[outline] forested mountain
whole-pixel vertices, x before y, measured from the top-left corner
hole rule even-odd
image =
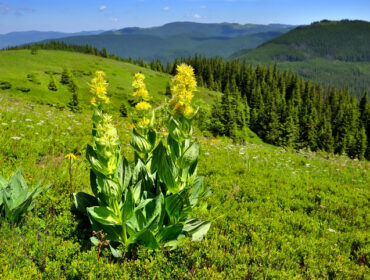
[[[83,45],[87,44],[100,49],[106,48],[108,52],[123,57],[142,58],[146,61],[159,58],[163,61],[173,60],[178,57],[190,56],[196,53],[209,56],[221,56],[226,58],[236,51],[245,48],[254,48],[261,44],[290,30],[294,26],[276,24],[268,25],[260,25],[248,24],[244,25],[227,23],[217,24],[207,24],[187,22],[175,22],[158,27],[148,28],[139,28],[135,27],[101,33],[103,34],[88,36],[76,36],[59,39],[61,41],[71,44]]]
[[[292,70],[304,77],[312,79],[325,85],[348,86],[354,90],[358,95],[365,90],[370,90],[370,22],[356,20],[356,21],[345,20],[339,21],[332,21],[325,20],[313,23],[308,26],[301,26],[263,44],[253,50],[247,49],[238,52],[230,57],[234,58],[247,59],[248,61],[266,64],[277,62],[279,68]]]
[[[104,30],[100,30],[96,31],[83,31],[75,33],[68,33],[49,31],[51,32],[33,31],[13,32],[5,34],[0,34],[0,48],[4,48],[9,46],[13,46],[20,45],[28,43],[36,42],[49,39],[55,39],[65,37],[75,36],[94,35],[101,33]]]

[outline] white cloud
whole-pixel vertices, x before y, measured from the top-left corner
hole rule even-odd
[[[206,9],[208,7],[205,5],[200,6],[201,9]]]
[[[202,17],[202,16],[196,13],[191,16],[195,19],[201,19]]]
[[[10,7],[5,4],[1,3],[0,4],[0,15],[3,15],[7,13],[10,9]]]
[[[111,17],[110,20],[111,21],[115,23],[118,22],[118,18],[115,17]]]
[[[167,6],[163,8],[163,11],[169,11],[171,9],[169,8],[171,7]]]
[[[108,8],[107,7],[106,5],[102,5],[99,7],[99,11],[103,11]]]

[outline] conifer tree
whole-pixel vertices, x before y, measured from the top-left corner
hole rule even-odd
[[[48,85],[48,89],[52,91],[57,91],[57,87],[54,75],[50,74],[50,80]]]

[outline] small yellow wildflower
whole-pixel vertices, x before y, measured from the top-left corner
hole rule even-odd
[[[144,101],[139,102],[137,105],[136,103],[135,109],[139,111],[145,111],[150,109],[151,107],[151,106],[148,102]]]
[[[91,104],[95,106],[96,104],[96,99],[94,96],[91,100]]]
[[[138,127],[143,129],[147,128],[150,124],[150,120],[145,118],[141,120],[137,123]]]
[[[71,159],[76,160],[77,159],[75,155],[72,153],[70,153],[66,155],[65,158],[71,160]]]

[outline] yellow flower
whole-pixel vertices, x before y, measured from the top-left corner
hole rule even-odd
[[[150,124],[150,120],[145,118],[142,120],[141,120],[137,123],[138,127],[143,129],[147,128]]]
[[[196,81],[194,75],[194,71],[192,67],[186,64],[182,64],[177,66],[177,72],[176,76],[172,80],[172,86],[171,90],[173,94],[173,97],[169,104],[172,107],[175,114],[179,114],[187,116],[191,116],[194,111],[190,104],[193,98],[193,92],[197,90],[196,85],[197,87]]]
[[[75,155],[72,153],[70,153],[66,155],[65,158],[71,160],[71,159],[76,160],[77,159]]]
[[[95,76],[91,81],[90,87],[91,87],[90,91],[94,96],[91,101],[91,104],[94,105],[104,103],[109,103],[109,98],[106,96],[108,83],[104,80],[105,74],[103,71],[96,71]]]
[[[136,103],[135,109],[139,111],[145,111],[150,109],[151,107],[151,106],[148,102],[144,101],[139,102],[137,105]]]

